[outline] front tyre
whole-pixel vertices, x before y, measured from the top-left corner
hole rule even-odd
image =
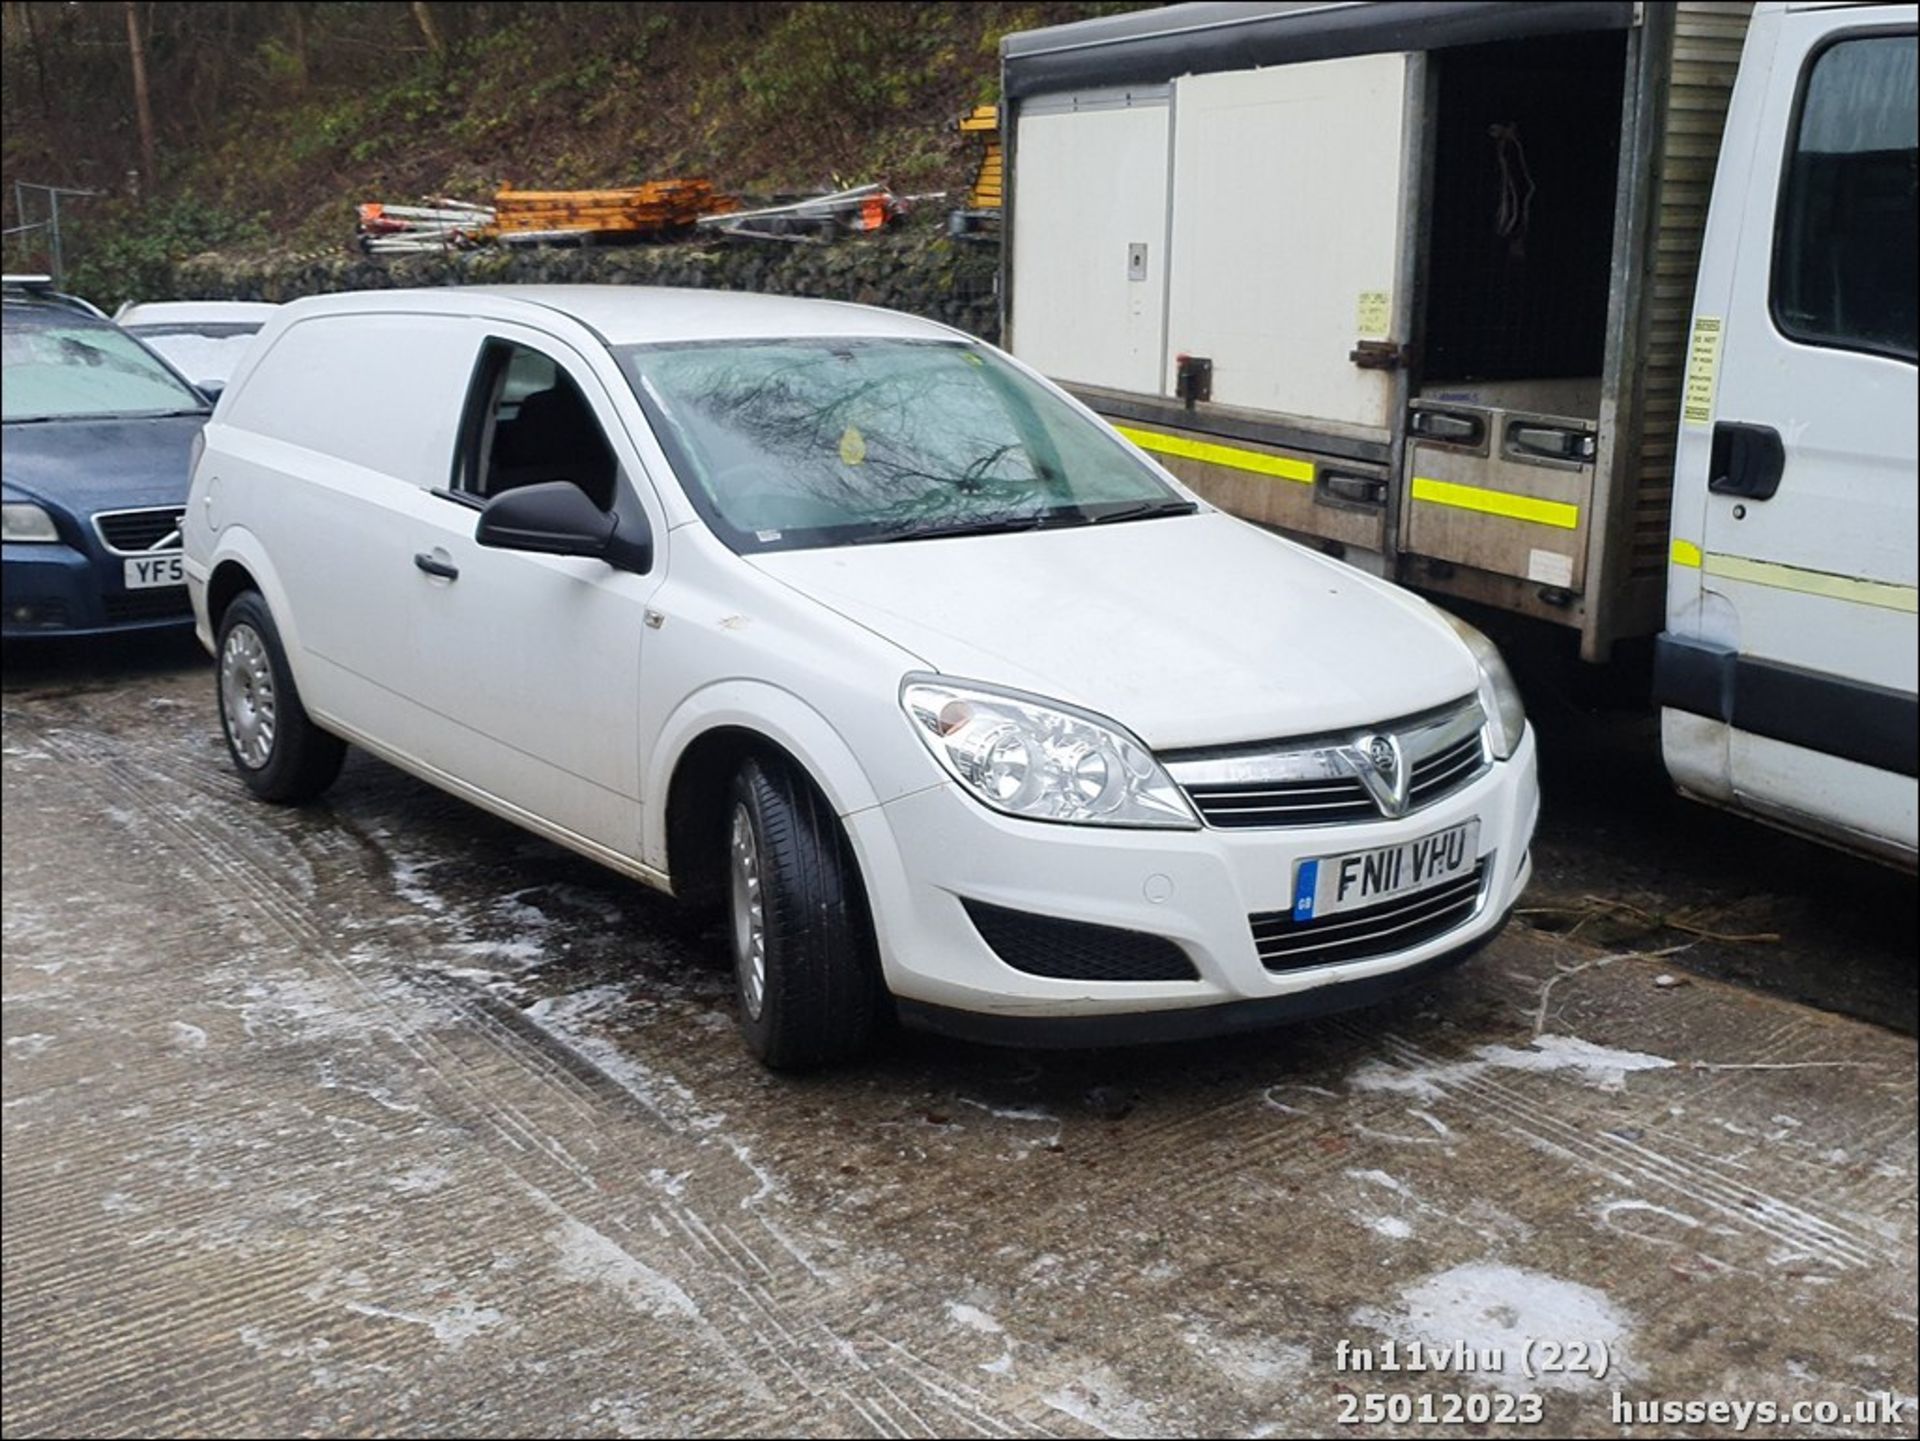
[[[755,758],[743,763],[731,788],[727,831],[729,924],[742,1032],[753,1054],[773,1069],[794,1070],[823,1066],[859,1055],[870,1044],[883,1003],[868,917],[856,864],[833,812],[819,792],[790,766]]]
[[[216,681],[222,726],[232,760],[246,785],[259,798],[277,804],[297,804],[315,799],[331,785],[342,765],[346,747],[344,741],[316,727],[302,706],[273,619],[261,595],[249,590],[234,599],[221,616],[216,664]]]

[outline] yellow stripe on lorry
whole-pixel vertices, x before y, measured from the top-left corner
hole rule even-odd
[[[1311,462],[1236,447],[1115,424],[1117,432],[1145,451],[1193,460],[1310,485],[1316,476]]]
[[[1493,515],[1564,529],[1578,529],[1580,516],[1579,508],[1573,504],[1416,476],[1412,481],[1411,496],[1417,501]]]

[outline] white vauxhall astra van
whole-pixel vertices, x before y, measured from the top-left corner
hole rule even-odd
[[[1210,508],[1064,392],[998,350],[935,323],[851,305],[699,291],[525,286],[346,294],[292,303],[269,320],[205,429],[185,525],[186,569],[200,637],[215,656],[219,713],[236,767],[263,800],[303,802],[330,784],[348,742],[567,847],[729,918],[741,1027],[754,1054],[780,1068],[854,1055],[884,1015],[988,1041],[1092,1045],[1203,1035],[1366,1002],[1468,953],[1497,932],[1526,883],[1538,801],[1533,740],[1507,669],[1486,639],[1412,595]]]

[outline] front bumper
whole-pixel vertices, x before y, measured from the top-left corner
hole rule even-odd
[[[74,637],[190,627],[193,619],[182,590],[127,591],[118,576],[119,558],[104,563],[63,543],[12,543],[0,548],[0,632],[6,639]],[[102,574],[108,564],[116,573]]]
[[[1409,816],[1355,824],[1263,830],[1144,831],[1036,823],[997,815],[947,783],[847,817],[846,827],[862,866],[886,979],[906,1018],[951,1031],[1016,1033],[1022,1028],[981,1023],[1154,1016],[1159,1023],[1074,1026],[1089,1044],[1217,1032],[1329,1006],[1364,1003],[1403,975],[1462,957],[1497,933],[1531,875],[1528,848],[1539,811],[1535,745],[1530,727],[1514,755],[1462,789]],[[1268,970],[1257,952],[1250,918],[1289,908],[1296,863],[1410,840],[1476,817],[1486,874],[1477,905],[1461,924],[1403,949],[1305,969]],[[1198,976],[1188,980],[1084,981],[1037,975],[1009,966],[984,941],[961,903],[963,899],[1020,912],[1165,937],[1183,950]]]

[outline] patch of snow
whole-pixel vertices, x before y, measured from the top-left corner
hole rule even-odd
[[[993,1117],[999,1119],[1045,1123],[1057,1123],[1058,1118],[1051,1113],[1036,1107],[997,1107],[981,1101],[966,1097],[958,1097],[959,1103],[984,1111]]]
[[[959,1302],[948,1302],[946,1308],[949,1318],[956,1324],[982,1334],[993,1335],[1002,1334],[1003,1328],[995,1318],[986,1312],[970,1304]]]
[[[1608,1378],[1635,1378],[1638,1374],[1630,1355],[1631,1323],[1627,1315],[1600,1290],[1539,1272],[1500,1263],[1470,1262],[1431,1276],[1404,1289],[1391,1309],[1361,1308],[1352,1313],[1353,1323],[1431,1347],[1467,1346],[1477,1353],[1498,1351],[1502,1381],[1511,1389],[1583,1390],[1599,1384],[1588,1372],[1540,1371],[1529,1381],[1522,1362],[1527,1342],[1545,1338],[1566,1342],[1577,1340],[1606,1349]],[[1492,1381],[1490,1371],[1476,1374],[1476,1383]]]
[[[1615,1217],[1623,1213],[1644,1213],[1668,1219],[1688,1228],[1697,1228],[1701,1223],[1696,1217],[1644,1200],[1630,1198],[1604,1202],[1598,1208],[1598,1218],[1603,1226],[1629,1235],[1644,1235],[1633,1228],[1616,1223]]]
[[[419,908],[434,913],[443,912],[446,908],[444,899],[422,880],[426,873],[445,863],[441,860],[414,861],[391,855],[389,861],[394,890],[403,898]]]
[[[1072,1382],[1040,1396],[1042,1403],[1105,1436],[1163,1435],[1165,1428],[1156,1423],[1140,1404],[1127,1395],[1107,1367],[1092,1367]]]
[[[741,1209],[752,1209],[768,1198],[781,1195],[780,1188],[766,1170],[753,1161],[750,1147],[729,1137],[721,1137],[722,1141],[740,1163],[758,1183],[758,1189],[740,1199],[739,1205]]]
[[[456,953],[482,960],[491,960],[514,969],[523,970],[531,968],[546,960],[547,952],[544,944],[534,940],[516,939],[512,940],[482,940],[459,943],[448,948]]]
[[[1412,1235],[1412,1227],[1405,1221],[1397,1217],[1377,1217],[1368,1222],[1369,1229],[1380,1235],[1393,1239],[1406,1239]]]
[[[1348,1169],[1345,1174],[1350,1178],[1381,1187],[1401,1196],[1411,1197],[1411,1192],[1402,1182],[1384,1171],[1376,1169]]]
[[[391,1189],[404,1195],[426,1194],[443,1188],[451,1179],[451,1172],[444,1167],[430,1164],[419,1164],[387,1181]]]
[[[604,1074],[655,1115],[679,1128],[706,1133],[724,1123],[724,1113],[706,1112],[693,1092],[678,1080],[652,1071],[603,1035],[593,1025],[604,1013],[626,1003],[626,988],[616,984],[605,984],[537,1001],[523,1010],[524,1017],[569,1049],[591,1061]]]
[[[362,1315],[428,1327],[442,1347],[456,1348],[480,1333],[502,1323],[506,1319],[501,1312],[491,1307],[478,1307],[467,1301],[462,1300],[434,1315],[420,1315],[359,1302],[347,1302],[345,1309]]]
[[[558,1265],[562,1274],[572,1280],[600,1285],[617,1294],[635,1308],[662,1320],[677,1315],[696,1320],[701,1316],[694,1302],[678,1284],[638,1260],[606,1235],[571,1217],[564,1217],[548,1237],[559,1253]]]
[[[1674,1060],[1639,1052],[1599,1046],[1577,1037],[1546,1035],[1535,1038],[1526,1050],[1498,1044],[1479,1047],[1475,1059],[1418,1067],[1402,1067],[1379,1060],[1368,1061],[1348,1076],[1348,1084],[1356,1090],[1407,1093],[1427,1102],[1445,1098],[1449,1088],[1495,1069],[1547,1073],[1570,1072],[1578,1081],[1605,1091],[1622,1091],[1627,1073],[1674,1068]]]
[[[670,1173],[664,1169],[655,1167],[649,1170],[647,1176],[649,1183],[669,1196],[676,1199],[683,1195],[686,1182],[691,1175],[691,1170],[677,1173]]]

